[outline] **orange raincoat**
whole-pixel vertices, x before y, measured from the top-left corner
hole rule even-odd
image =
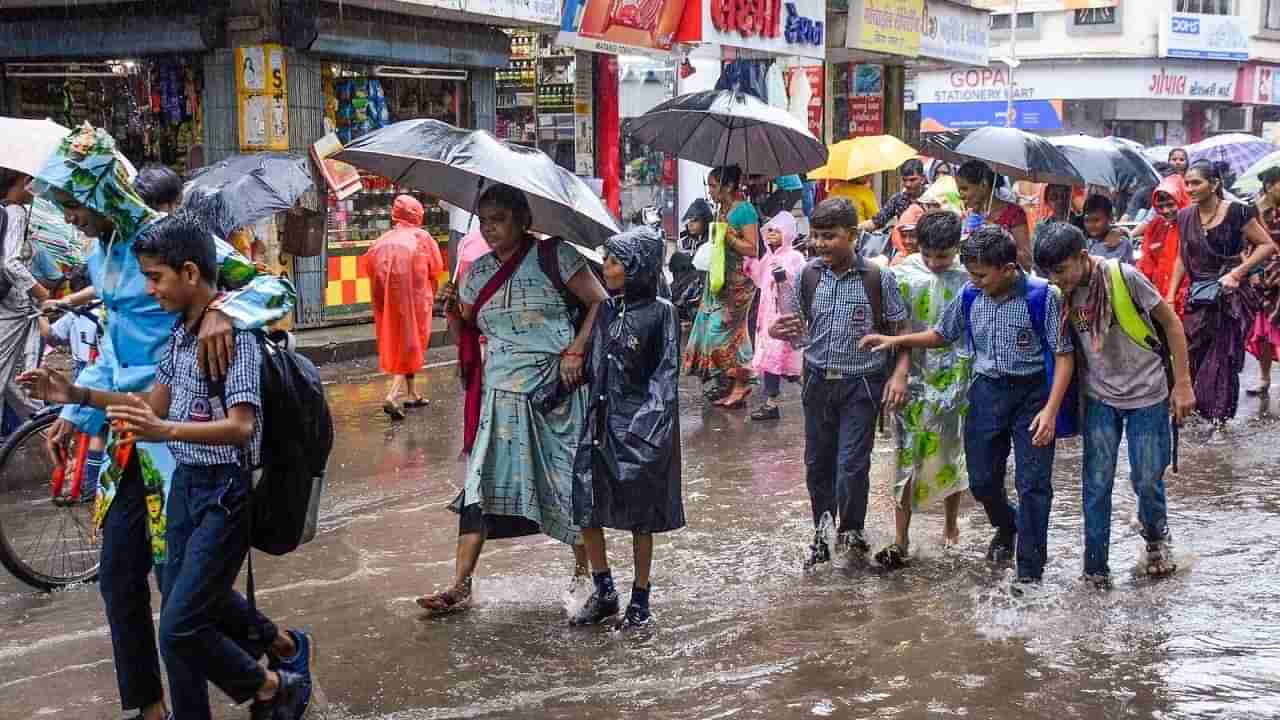
[[[1150,280],[1162,296],[1167,296],[1175,264],[1180,254],[1180,237],[1177,223],[1168,221],[1157,215],[1148,223],[1142,248],[1142,255],[1136,264],[1137,268]],[[1153,208],[1156,195],[1163,193],[1172,196],[1179,209],[1185,208],[1191,203],[1181,175],[1172,175],[1163,179],[1153,193]],[[1174,309],[1179,317],[1183,316],[1186,291],[1189,283],[1185,283],[1176,295]]]
[[[422,205],[413,197],[402,195],[395,199],[392,212],[394,228],[380,237],[367,253],[376,335],[381,369],[387,374],[406,375],[418,372],[423,365],[431,331],[433,306],[437,278],[445,267],[437,243],[421,226],[424,213]]]

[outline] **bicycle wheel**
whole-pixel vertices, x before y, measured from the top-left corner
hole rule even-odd
[[[75,583],[96,580],[100,551],[100,539],[92,526],[93,502],[64,506],[52,501],[51,482],[54,466],[44,448],[48,430],[58,417],[56,410],[48,410],[33,417],[16,431],[0,449],[0,563],[23,582],[42,590],[51,590]]]

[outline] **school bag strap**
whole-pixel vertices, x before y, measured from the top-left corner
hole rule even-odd
[[[881,268],[877,264],[868,262],[859,256],[855,256],[856,270],[861,274],[866,295],[871,306],[874,332],[884,332],[887,328],[884,318],[883,303],[883,289],[881,283]],[[821,274],[826,264],[820,259],[815,259],[808,262],[801,272],[800,283],[800,291],[803,311],[807,315],[806,319],[812,319],[813,313],[812,308]]]
[[[1163,326],[1145,313],[1138,309],[1132,298],[1132,294],[1124,275],[1120,261],[1116,259],[1109,259],[1104,262],[1111,279],[1110,296],[1114,315],[1122,330],[1134,343],[1161,356],[1168,386],[1172,388],[1175,381],[1167,334]]]
[[[541,271],[550,281],[560,296],[562,301],[568,310],[575,329],[578,330],[585,319],[587,308],[569,288],[566,281],[561,275],[558,254],[559,247],[563,240],[560,236],[555,236],[541,240],[535,240],[538,264]]]

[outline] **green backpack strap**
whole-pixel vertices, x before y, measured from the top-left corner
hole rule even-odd
[[[1152,351],[1159,352],[1163,344],[1155,337],[1155,333],[1142,312],[1138,310],[1130,294],[1119,260],[1109,259],[1105,261],[1111,280],[1111,299],[1114,315],[1126,335],[1139,346]]]

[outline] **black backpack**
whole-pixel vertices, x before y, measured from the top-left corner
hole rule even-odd
[[[285,334],[256,333],[262,353],[262,455],[251,503],[250,533],[252,547],[274,555],[286,554],[315,538],[319,502],[324,487],[327,461],[334,444],[335,434],[331,415],[318,370],[312,362],[288,347]]]

